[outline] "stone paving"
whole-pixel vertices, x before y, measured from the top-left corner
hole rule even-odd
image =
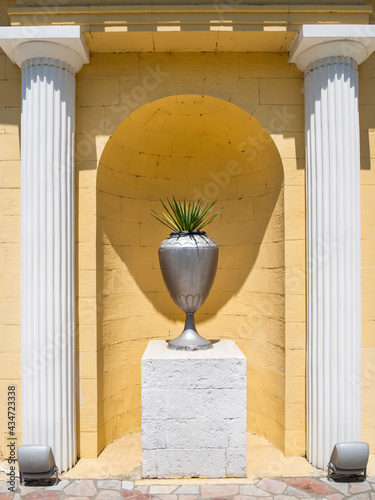
[[[21,499],[36,500],[114,500],[122,499],[133,500],[265,500],[275,499],[279,500],[298,499],[305,500],[317,498],[331,500],[340,500],[349,498],[360,500],[375,500],[375,477],[368,477],[367,481],[359,480],[354,482],[340,481],[330,481],[323,477],[315,477],[262,479],[252,484],[243,481],[239,484],[170,484],[159,481],[152,484],[142,484],[142,481],[133,482],[116,479],[94,480],[75,480],[61,479],[57,485],[49,486],[31,485],[19,487],[17,479],[16,493],[8,492],[8,484],[4,481],[0,481],[0,500],[17,500]]]

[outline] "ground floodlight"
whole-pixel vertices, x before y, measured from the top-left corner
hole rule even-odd
[[[56,466],[54,456],[51,447],[46,445],[22,445],[17,448],[17,456],[19,471],[20,484],[22,483],[22,479],[26,480],[41,479],[47,479],[55,475],[57,484],[58,480],[58,467]]]
[[[363,474],[364,479],[366,479],[366,470],[369,457],[369,447],[368,443],[362,442],[349,442],[345,443],[339,443],[334,446],[328,466],[328,479],[342,477],[348,475],[359,475]]]

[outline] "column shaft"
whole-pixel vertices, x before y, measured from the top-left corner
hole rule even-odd
[[[74,267],[74,162],[73,158],[75,113],[75,78],[73,69],[62,61],[51,58],[31,58],[22,63],[21,178],[21,311],[22,361],[22,422],[23,444],[47,444],[52,447],[59,470],[68,470],[76,460],[75,318]]]
[[[333,445],[339,441],[360,441],[360,374],[361,309],[360,274],[360,176],[358,93],[358,79],[357,64],[352,58],[338,57],[327,57],[311,64],[305,71],[306,161],[307,258],[307,450],[308,460],[317,467],[326,468]]]

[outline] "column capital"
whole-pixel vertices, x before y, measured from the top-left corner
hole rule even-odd
[[[0,27],[0,45],[11,61],[21,67],[22,63],[29,59],[36,58],[52,58],[63,61],[71,65],[75,72],[79,71],[83,64],[89,63],[89,52],[82,34],[80,26],[13,26],[9,27]]]
[[[289,62],[295,64],[301,71],[305,71],[310,64],[318,60],[330,57],[339,56],[355,60],[358,65],[365,61],[372,53],[375,49],[375,25],[329,25],[303,25],[299,33],[296,37],[289,51],[290,55]]]

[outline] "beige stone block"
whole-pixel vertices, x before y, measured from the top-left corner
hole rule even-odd
[[[8,59],[6,55],[2,53],[0,55],[0,80],[5,80],[5,75],[6,75],[5,71],[6,63],[6,59]]]
[[[254,339],[253,344],[246,354],[248,362],[254,365],[263,368],[265,365],[270,370],[280,374],[280,376],[283,372],[283,368],[285,364],[285,353],[283,348],[275,345],[264,343],[263,339]],[[266,379],[262,379],[262,381],[258,380],[259,387],[267,386],[267,382]]]
[[[362,405],[361,412],[361,425],[363,429],[369,429],[373,428],[375,431],[374,422],[375,406],[374,404],[372,405]]]
[[[285,456],[301,456],[305,455],[306,451],[306,444],[305,446],[306,438],[306,431],[303,429],[295,429],[291,430],[285,430]]]
[[[304,133],[302,132],[295,132],[291,133],[276,133],[270,134],[277,147],[280,155],[283,160],[286,159],[303,159],[305,154]]]
[[[0,106],[21,106],[21,80],[9,81],[0,81]]]
[[[154,313],[154,308],[151,302],[145,299],[141,302],[141,298],[138,293],[137,294],[115,295],[111,295],[110,300],[104,304],[104,310],[105,316],[107,320],[114,320],[126,317],[129,315],[136,314],[140,311],[145,315]]]
[[[304,267],[300,267],[294,266],[296,267],[290,267],[286,268],[285,273],[285,292],[287,297],[289,294],[293,294],[305,295],[306,291],[306,272]]]
[[[157,249],[164,239],[168,237],[171,230],[164,226],[160,223],[150,217],[150,222],[142,222],[140,225],[140,244],[144,247],[152,247]]]
[[[77,255],[76,253],[77,258],[78,268],[82,270],[92,270],[96,269],[97,265],[97,258],[95,249],[95,245],[93,243],[78,243],[77,246]]]
[[[300,159],[296,158],[283,158],[284,178],[285,186],[305,186],[305,159],[303,158]]]
[[[240,76],[247,77],[272,78],[294,78],[301,79],[302,74],[295,65],[290,65],[288,62],[288,53],[259,53],[243,52],[239,53]]]
[[[96,352],[90,352],[84,351],[79,353],[79,367],[80,379],[95,379],[97,376],[97,357]]]
[[[150,200],[136,199],[131,199],[123,198],[119,200],[120,202],[120,212],[122,220],[128,222],[135,222],[137,223],[150,222],[154,221],[150,213],[152,208],[156,209],[159,213],[162,211],[162,206],[160,202],[153,204]],[[159,224],[155,221],[155,225]],[[117,210],[117,204],[116,207]]]
[[[0,181],[3,188],[7,189],[14,188],[12,189],[20,188],[20,165],[19,161],[0,161]]]
[[[0,190],[0,205],[3,216],[9,216],[20,215],[21,210],[20,191],[19,189],[4,189],[4,188]]]
[[[306,354],[304,350],[290,350],[290,349],[286,351],[286,372],[288,375],[288,382],[291,377],[305,377],[306,361]]]
[[[103,347],[103,369],[104,373],[110,370],[114,370],[124,365],[126,360],[125,347],[123,343],[111,345]]]
[[[366,239],[361,241],[361,263],[363,268],[366,269],[371,268],[374,266],[375,260],[375,239]]]
[[[301,402],[293,402],[291,403],[287,402],[285,406],[285,426],[287,430],[305,430],[305,421],[306,417],[305,412],[305,402],[303,401]],[[288,385],[290,382],[288,380]]]
[[[20,325],[7,325],[4,327],[2,327],[0,335],[3,337],[1,342],[4,347],[4,351],[10,351],[20,353],[21,347],[21,329]]]
[[[302,105],[290,103],[286,104],[270,104],[262,103],[255,111],[253,115],[267,130],[271,134],[277,134],[289,132],[300,132],[304,130],[304,108]]]
[[[374,308],[375,294],[371,293],[368,293],[362,296],[362,320],[367,321],[371,321],[375,320],[375,310]]]
[[[114,221],[103,218],[98,216],[97,219],[97,230],[96,234],[97,238],[97,241],[100,241],[104,245],[111,245],[113,241],[113,229]],[[102,250],[103,250],[100,246],[97,248],[98,262],[98,267],[100,264],[100,260],[102,256]]]
[[[368,293],[372,294],[375,293],[375,268],[363,268],[362,266],[361,273],[361,288],[363,296],[364,296]]]
[[[287,377],[286,386],[286,401],[288,405],[301,404],[304,410],[305,401],[306,385],[306,380],[304,375],[299,377],[295,376],[290,376],[292,377]],[[286,428],[297,428],[292,423],[288,426],[288,421],[287,419]],[[291,407],[291,411],[290,418],[293,412]],[[291,418],[290,423],[293,419]]]
[[[296,78],[259,78],[260,98],[260,104],[297,104],[303,106],[304,102],[303,88],[304,84],[303,78],[298,79]]]
[[[228,269],[234,269],[249,268],[254,259],[253,247],[248,245],[234,245],[223,246],[223,248],[220,244],[219,253],[219,266]]]
[[[362,426],[361,433],[361,440],[368,443],[370,447],[370,455],[374,454],[375,452],[375,428],[365,429]]]
[[[79,270],[77,279],[78,291],[78,297],[96,297],[97,293],[97,274],[96,270]]]
[[[80,428],[81,432],[96,432],[98,427],[98,423],[97,406],[96,404],[91,405],[89,404],[84,404],[80,409],[79,416]]]
[[[375,207],[375,199],[374,201],[375,193],[375,185],[361,185],[361,207],[364,212],[366,212],[369,210],[373,210]]]
[[[84,106],[82,105],[77,107],[76,120],[76,127],[77,133],[81,134],[85,134],[106,135],[105,124],[105,110],[104,106],[97,103],[96,105],[88,106]]]
[[[86,188],[80,187],[82,188],[76,190],[76,198],[80,215],[89,214],[93,217],[97,212],[97,201],[96,190],[90,188]]]
[[[17,64],[12,63],[12,61],[7,57],[5,61],[5,79],[8,80],[16,80],[20,82],[22,77],[21,70],[18,66]]]
[[[141,224],[134,222],[114,221],[112,226],[113,228],[113,235],[111,240],[114,245],[130,245],[139,246],[141,242]]]
[[[14,134],[0,134],[0,142],[1,160],[4,161],[20,160],[20,144],[18,135]],[[1,91],[1,84],[0,86],[0,93]]]
[[[79,344],[79,351],[82,352],[86,351],[87,352],[96,352],[97,348],[97,330],[96,326],[92,325],[86,325],[80,324],[77,328],[77,333]]]
[[[229,101],[234,104],[240,107],[252,115],[259,105],[259,82],[258,78],[248,78],[240,77],[230,91],[232,92]]]
[[[97,432],[85,432],[81,431],[79,437],[79,454],[80,458],[97,458],[100,451],[98,448],[98,437]]]
[[[93,189],[96,187],[97,177],[97,161],[93,160],[86,161],[82,160],[75,162],[76,178],[76,188],[89,188]]]
[[[115,105],[119,98],[120,86],[120,82],[119,78],[109,78],[101,79],[95,78],[97,79],[77,79],[77,102],[79,107],[90,106],[95,107],[109,105]]]
[[[96,232],[97,220],[95,216],[85,214],[80,212],[80,216],[78,222],[78,236],[77,241],[80,243],[93,243],[96,239]]]
[[[20,325],[20,301],[19,297],[4,297],[0,303],[0,316],[2,320],[3,324],[10,325]]]
[[[5,215],[0,218],[0,241],[4,243],[20,243],[20,226],[21,220],[20,222],[21,217],[15,215],[11,216]]]
[[[77,131],[75,138],[75,161],[79,164],[83,162],[93,161],[98,162],[100,158],[97,153],[96,142],[96,136],[95,129],[91,131],[87,131],[83,133],[81,131]]]
[[[375,183],[375,174],[373,168],[375,161],[374,159],[365,158],[361,158],[360,163],[361,166],[360,177],[361,186],[366,184],[370,185],[374,185]]]
[[[16,271],[12,270],[12,268],[6,268],[0,275],[0,288],[1,292],[0,292],[3,297],[7,297],[12,298],[10,297],[19,298],[20,296],[20,270]]]
[[[229,184],[226,187],[222,188],[213,181],[209,180],[208,181],[195,179],[196,180],[170,179],[168,185],[168,197],[170,198],[173,196],[180,200],[187,199],[187,200],[194,199],[202,199],[206,202],[210,202],[214,201],[212,194],[212,185],[214,185],[214,192],[220,194],[221,199],[227,197],[230,189],[235,189],[235,183]]]
[[[296,266],[301,267],[305,267],[306,256],[306,252],[305,239],[299,240],[285,240],[285,264],[286,268]]]
[[[5,117],[5,109],[4,107],[0,107],[0,134],[5,134],[6,132],[6,123],[7,121]]]
[[[286,349],[292,349],[305,350],[306,346],[306,322],[292,322],[288,321],[285,325],[285,330],[286,334],[285,341]]]
[[[77,299],[77,318],[78,324],[89,325],[96,325],[97,320],[96,316],[97,310],[97,298],[88,297],[86,298],[81,298]]]
[[[285,211],[287,217],[290,213],[301,213],[305,214],[305,190],[304,186],[285,186],[284,189]]]
[[[143,292],[147,292],[164,291],[165,287],[163,279],[161,273],[159,269],[141,269],[137,271],[136,277],[136,281],[137,285],[141,290]]]
[[[90,56],[90,64],[84,65],[76,77],[80,80],[87,79],[92,80],[97,78],[102,79],[104,74],[105,75],[110,78],[115,77],[130,77],[139,70],[139,65],[140,53],[118,53],[114,54],[110,53],[92,53]]]
[[[359,103],[362,107],[362,105],[375,104],[375,99],[373,90],[374,86],[375,78],[367,77],[369,78],[361,78],[360,86],[359,99]]]
[[[284,240],[285,236],[284,235],[285,231],[284,216],[276,216],[272,217],[267,226],[265,233],[264,240],[269,243],[274,242],[280,243]],[[268,222],[264,220],[257,223],[264,227],[265,222]]]
[[[104,244],[101,248],[98,248],[98,253],[102,254],[101,258],[104,265],[104,269],[109,270],[121,269],[124,267],[123,260],[123,253],[128,249],[136,248],[137,247],[125,246],[125,247],[117,245],[108,244]]]
[[[16,134],[19,136],[21,128],[21,107],[4,107],[5,129],[5,134]]]
[[[285,240],[304,240],[306,233],[306,220],[304,212],[294,212],[286,214],[285,219]]]
[[[21,374],[21,369],[20,356],[18,355],[15,356],[14,354],[10,355],[9,352],[0,352],[0,379],[7,380],[11,382],[16,380],[20,380]]]
[[[277,269],[279,268],[268,269],[268,292],[272,293],[284,295],[285,293],[285,289],[286,285],[285,280],[286,280],[285,271],[283,268]]]
[[[362,341],[362,348],[374,348],[375,346],[375,321],[369,321],[363,320],[362,323],[361,339]]]
[[[97,394],[98,390],[97,383],[97,378],[81,378],[80,383],[80,408],[84,408],[87,406],[93,406],[97,405]]]
[[[158,169],[159,163],[159,156],[154,154],[148,154],[141,152],[132,152],[131,158],[126,172],[130,175],[136,175],[142,177],[147,177],[154,178],[159,177]]]
[[[374,128],[375,124],[375,109],[373,105],[365,104],[359,106],[359,111],[360,127],[361,133],[366,131],[371,128]]]

